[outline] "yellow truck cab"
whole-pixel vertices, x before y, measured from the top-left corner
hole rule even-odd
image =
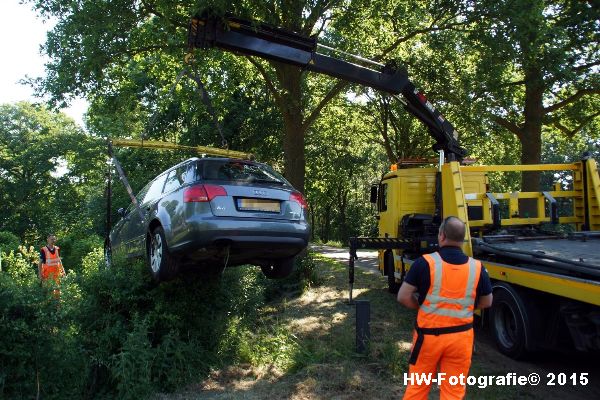
[[[437,250],[437,229],[442,219],[453,214],[467,223],[467,233],[463,247],[464,252],[481,260],[489,273],[494,291],[494,303],[485,320],[491,327],[495,341],[500,351],[516,359],[530,351],[567,345],[581,351],[600,350],[600,181],[596,163],[591,157],[573,164],[470,166],[462,165],[455,161],[444,163],[441,156],[438,166],[404,168],[401,164],[393,165],[391,169],[372,190],[371,199],[377,206],[379,225],[379,239],[384,245],[375,245],[367,238],[354,238],[350,248],[364,247],[379,248],[379,270],[387,277],[390,291],[395,293],[412,263],[418,256]],[[557,184],[549,191],[496,193],[490,191],[488,174],[509,171],[566,171],[572,175],[572,187],[564,190]],[[534,212],[526,215],[522,209],[523,198],[535,203]],[[564,228],[562,232],[556,229],[544,230],[559,225]]]

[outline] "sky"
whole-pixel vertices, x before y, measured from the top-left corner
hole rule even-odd
[[[0,0],[0,30],[2,62],[0,62],[0,104],[22,101],[40,102],[40,99],[33,96],[33,89],[26,85],[20,84],[19,81],[27,76],[32,77],[40,77],[45,75],[44,64],[49,59],[41,54],[40,47],[45,41],[47,31],[53,27],[52,23],[38,18],[32,9],[30,4],[19,4],[19,0]],[[72,102],[71,107],[61,110],[83,127],[82,117],[88,107],[85,100],[79,99]]]

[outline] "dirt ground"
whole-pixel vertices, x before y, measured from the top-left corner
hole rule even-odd
[[[354,295],[356,300],[369,300],[371,309],[371,344],[368,355],[358,355],[355,351],[355,308],[347,304],[347,274],[345,265],[338,261],[323,258],[319,262],[321,285],[309,289],[299,297],[288,299],[274,306],[277,320],[284,323],[294,334],[298,351],[295,367],[283,370],[274,366],[242,364],[211,372],[209,376],[175,394],[157,396],[161,399],[273,399],[278,398],[297,399],[401,399],[404,389],[403,375],[407,368],[414,312],[405,309],[396,303],[394,297],[387,292],[385,279],[371,270],[364,269],[357,271]],[[535,372],[541,379],[539,386],[489,386],[485,388],[469,385],[466,399],[600,399],[600,366],[597,356],[554,353],[539,354],[528,361],[515,361],[498,353],[486,330],[477,329],[476,344],[470,374],[478,377],[484,375],[505,376],[513,371],[518,376],[528,376]],[[571,383],[573,378],[580,379],[580,373],[587,373],[589,381],[586,386]],[[430,398],[438,398],[438,391],[434,384]],[[553,373],[555,385],[548,385]]]

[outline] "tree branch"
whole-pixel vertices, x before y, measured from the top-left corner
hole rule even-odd
[[[305,132],[311,125],[312,125],[319,115],[319,114],[324,107],[338,94],[347,86],[350,84],[346,81],[338,80],[338,81],[321,100],[315,108],[311,111],[309,115],[305,120],[302,125]]]
[[[247,58],[254,66],[259,72],[262,76],[265,81],[267,88],[273,95],[277,104],[283,109],[283,104],[281,96],[277,90],[272,80],[265,69],[254,57],[249,56],[245,58]]]
[[[331,8],[336,6],[341,0],[318,0],[308,16],[305,20],[303,28],[303,33],[306,35],[310,35],[314,27],[318,21],[325,11]],[[322,29],[323,27],[319,28]]]
[[[593,67],[596,66],[600,65],[600,60],[586,64],[581,65],[574,68],[573,70],[578,71],[583,71]]]
[[[120,55],[132,56],[135,55],[147,52],[155,52],[161,50],[165,50],[170,48],[169,46],[157,45],[148,46],[125,50],[108,54],[109,58],[114,58]]]
[[[149,4],[146,0],[141,0],[142,5],[146,9],[149,14],[153,14],[160,18],[169,22],[174,26],[181,27],[187,27],[183,24],[182,24],[175,20],[165,16],[165,15],[157,10],[153,4]]]
[[[464,22],[456,23],[449,24],[438,27],[434,27],[435,20],[429,27],[415,30],[411,32],[405,36],[398,38],[396,41],[386,48],[378,55],[372,58],[375,61],[380,61],[391,52],[397,48],[401,44],[421,34],[445,30],[452,29],[459,26],[464,26],[468,24],[468,22]]]
[[[520,139],[522,138],[522,131],[520,127],[516,124],[501,117],[497,116],[493,116],[492,118],[494,122],[508,130],[514,134]]]
[[[571,96],[564,100],[558,102],[553,105],[546,107],[543,110],[545,114],[551,113],[574,102],[587,95],[592,94],[600,94],[600,89],[581,89]]]
[[[563,125],[558,121],[554,122],[553,125],[570,138],[571,138],[584,128],[588,124],[593,121],[596,117],[600,116],[600,111],[598,111],[590,115],[583,119],[580,125],[575,128],[571,130]]]

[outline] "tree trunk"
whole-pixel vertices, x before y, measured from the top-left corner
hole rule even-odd
[[[345,244],[349,236],[348,237],[347,219],[346,212],[348,200],[348,190],[344,188],[340,185],[337,192],[338,204],[340,225],[339,230],[339,238]]]
[[[279,64],[274,64],[282,88],[279,106],[282,112],[284,127],[283,147],[284,155],[284,172],[285,176],[296,189],[304,194],[305,162],[305,139],[306,129],[304,125],[302,87],[302,70],[294,66]]]
[[[389,108],[389,104],[384,98],[381,103],[380,113],[381,119],[382,129],[381,133],[383,140],[383,145],[387,156],[390,163],[393,164],[398,161],[398,157],[394,153],[389,136],[389,115],[390,113]]]
[[[322,220],[321,240],[324,244],[328,242],[330,237],[331,219],[331,204],[327,203],[323,211]]]
[[[526,84],[524,114],[524,123],[521,134],[519,138],[522,146],[521,159],[521,164],[539,164],[541,161],[541,149],[542,121],[544,113],[543,99],[544,87],[541,71],[537,68],[533,67],[527,72]],[[521,191],[540,191],[540,171],[523,172]],[[521,201],[521,213],[525,216],[533,217],[537,215],[537,204],[536,200],[532,199],[531,200]]]

